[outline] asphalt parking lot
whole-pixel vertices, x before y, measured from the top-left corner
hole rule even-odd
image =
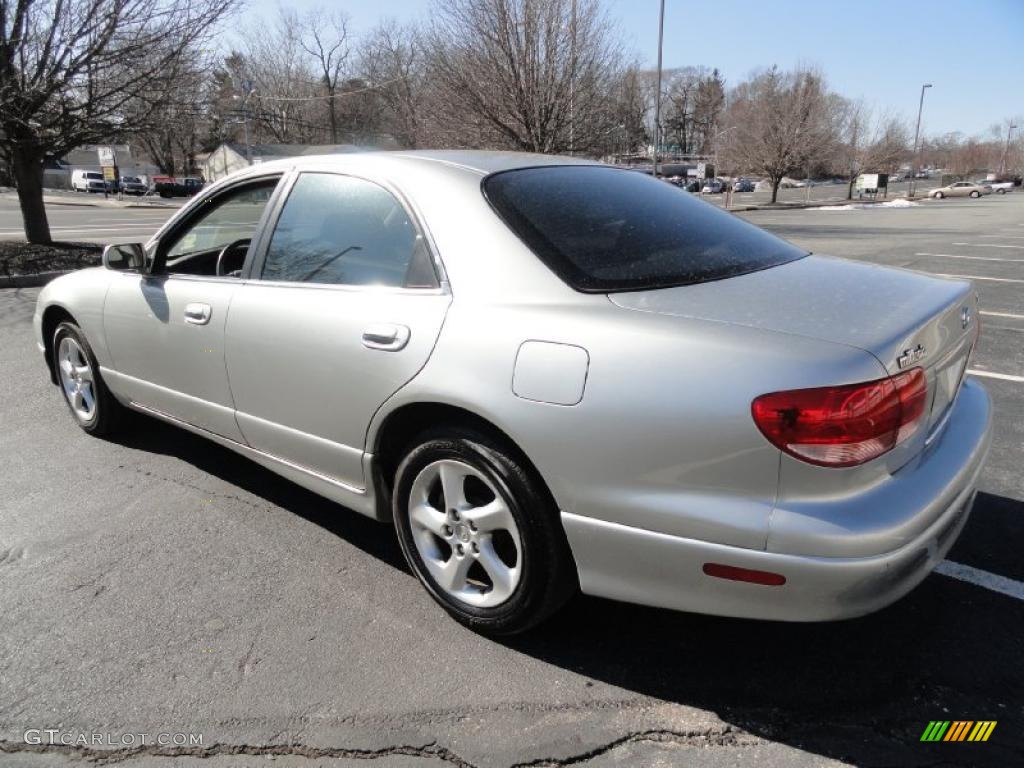
[[[870,617],[832,624],[798,625],[723,619],[656,610],[580,597],[553,620],[527,636],[499,642],[475,635],[446,618],[407,571],[390,530],[338,507],[198,437],[143,418],[119,441],[92,440],[74,426],[40,362],[30,331],[36,289],[0,290],[0,377],[7,391],[0,408],[0,616],[0,766],[72,766],[101,755],[125,765],[224,766],[276,765],[495,766],[832,766],[1024,765],[1024,260],[1024,192],[975,200],[928,201],[909,208],[755,211],[742,215],[812,251],[973,279],[981,296],[983,332],[971,369],[988,387],[996,404],[996,437],[974,512],[945,569],[895,605]],[[54,220],[99,239],[144,240],[164,219],[149,211],[83,209],[86,214],[57,212]],[[921,733],[932,720],[998,721],[986,743],[921,743]],[[45,748],[24,743],[28,728],[103,735],[115,744]],[[140,734],[201,734],[203,744],[166,749],[140,745]],[[2,208],[0,233],[12,228]]]

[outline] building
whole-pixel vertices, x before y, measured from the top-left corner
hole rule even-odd
[[[70,151],[62,158],[49,158],[44,167],[44,188],[70,189],[70,180],[73,170],[102,171],[98,155],[98,145],[84,145]],[[121,176],[136,176],[147,180],[154,175],[159,175],[159,168],[151,162],[141,160],[129,144],[108,144],[114,150],[116,163]]]
[[[215,181],[247,166],[292,157],[325,154],[347,153],[361,151],[361,148],[350,144],[328,145],[274,144],[252,144],[248,146],[248,160],[246,145],[232,142],[225,142],[206,155],[197,156],[196,160],[204,178],[208,181]]]

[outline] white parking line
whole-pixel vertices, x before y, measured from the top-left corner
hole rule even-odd
[[[977,243],[955,242],[952,245],[959,246],[982,247],[995,248],[1018,249],[1024,249],[1024,245],[1002,244],[983,244]]]
[[[962,581],[1020,600],[1024,600],[1024,582],[1017,581],[1005,577],[948,560],[943,560],[935,569],[936,573]]]
[[[966,275],[942,273],[932,273],[938,276],[948,277],[952,278],[974,280],[979,280],[1014,283],[1024,283],[1024,279],[996,278],[990,277]]]
[[[1024,263],[1024,259],[1013,259],[994,257],[985,257],[955,254],[934,253],[924,252],[917,252],[914,256],[921,256],[964,259],[971,260],[989,261],[998,262],[1009,262]]]
[[[1008,318],[1015,319],[1020,319],[1024,320],[1024,315],[1010,313],[990,311],[980,311],[980,315],[991,316]]]
[[[983,234],[978,237],[987,238],[1014,239],[1024,239],[1024,235],[997,235]],[[1009,231],[1016,231],[1014,230],[1006,230]]]
[[[968,369],[967,373],[973,375],[981,377],[1015,382],[1024,383],[1024,376],[1020,376],[986,371],[975,369]]]

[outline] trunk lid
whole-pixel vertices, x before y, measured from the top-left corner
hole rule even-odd
[[[925,368],[929,390],[928,428],[920,431],[899,454],[907,459],[924,447],[928,434],[941,423],[958,392],[978,330],[977,299],[968,282],[938,278],[911,271],[822,256],[809,256],[799,260],[746,275],[701,284],[656,290],[609,294],[609,299],[621,308],[741,325],[838,343],[865,350],[877,358],[891,375],[918,366]]]

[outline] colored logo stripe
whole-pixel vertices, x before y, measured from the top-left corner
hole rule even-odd
[[[929,742],[940,741],[958,742],[967,741],[987,741],[998,721],[930,721],[924,731],[920,740]]]
[[[921,741],[939,741],[950,725],[949,721],[931,721],[921,737]]]
[[[968,730],[973,725],[973,721],[954,721],[943,741],[961,741],[965,737]]]

